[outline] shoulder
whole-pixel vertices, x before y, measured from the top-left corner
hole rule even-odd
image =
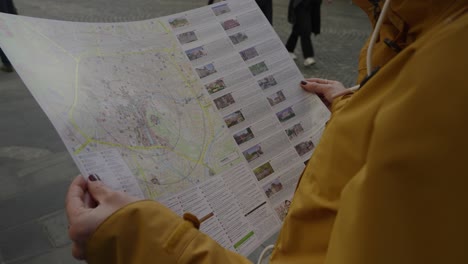
[[[468,74],[465,73],[468,68],[468,12],[453,21],[446,21],[438,25],[432,30],[429,31],[414,45],[412,58],[408,62],[404,70],[404,74],[413,74],[412,78],[417,78],[424,87],[420,87],[423,89],[432,87],[434,89],[450,89],[451,93],[457,91],[466,94],[468,91]]]
[[[465,67],[468,62],[466,59],[468,55],[467,46],[468,48],[468,12],[452,21],[447,20],[437,26],[432,30],[428,31],[420,40],[416,46],[415,55],[419,59],[432,63],[443,63],[430,68],[448,68],[446,66],[452,66],[450,68],[464,65]],[[421,65],[426,67],[430,65]]]

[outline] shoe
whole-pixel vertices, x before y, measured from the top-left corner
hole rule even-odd
[[[298,59],[297,58],[297,57],[294,53],[290,52],[289,53],[290,57],[294,60]]]
[[[0,71],[7,72],[9,73],[14,71],[13,67],[12,66],[8,66],[4,65],[0,67]]]
[[[313,57],[309,57],[305,59],[304,62],[304,66],[310,66],[316,63],[316,62]]]

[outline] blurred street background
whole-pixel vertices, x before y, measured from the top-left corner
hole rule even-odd
[[[34,264],[38,263],[57,264],[79,263],[71,257],[70,242],[67,235],[67,225],[64,210],[64,199],[69,183],[79,173],[52,125],[30,94],[17,74],[0,72],[0,264]],[[347,86],[353,86],[357,75],[357,62],[360,49],[371,31],[365,14],[348,0],[334,0],[333,4],[322,3],[322,34],[312,37],[316,55],[316,64],[308,68],[302,66],[303,60],[299,45],[295,52],[300,59],[296,61],[305,77],[319,77],[341,81]],[[77,0],[14,0],[20,15],[70,21],[93,22],[117,22],[143,20],[173,14],[205,5],[207,1],[203,0]],[[274,0],[274,28],[284,42],[291,32],[291,26],[287,21],[288,0]],[[273,236],[248,258],[255,262],[261,251],[266,245],[274,243],[277,236]]]

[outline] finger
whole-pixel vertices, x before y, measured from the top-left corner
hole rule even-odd
[[[72,250],[72,256],[77,259],[79,260],[83,260],[85,259],[84,248],[84,247],[77,244],[78,243],[73,243]]]
[[[98,204],[102,203],[104,199],[110,195],[113,191],[104,185],[101,181],[97,180],[95,176],[91,175],[89,178],[88,185],[88,190],[92,197],[91,198],[95,200]]]
[[[92,197],[89,192],[85,194],[85,207],[91,209],[96,208],[98,205],[97,201],[92,198]]]
[[[326,79],[318,78],[307,78],[309,79],[305,79],[307,80],[305,81],[312,82],[323,84],[331,84],[335,81]]]
[[[84,178],[80,175],[79,174],[72,182],[67,193],[66,200],[66,208],[67,216],[69,220],[73,219],[73,216],[82,209],[84,208],[84,198],[86,187],[86,182]]]
[[[323,95],[324,94],[331,88],[331,85],[329,84],[323,84],[315,82],[307,81],[309,82],[302,81],[301,83],[301,87],[306,90],[314,93]]]

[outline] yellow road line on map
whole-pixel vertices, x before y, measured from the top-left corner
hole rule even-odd
[[[210,166],[203,162],[202,162],[195,160],[184,154],[176,151],[171,148],[163,146],[151,146],[147,147],[143,146],[128,146],[126,145],[109,142],[102,141],[91,139],[93,138],[88,138],[86,142],[81,145],[74,153],[76,155],[80,153],[85,147],[91,143],[95,143],[99,144],[104,145],[121,148],[125,148],[131,150],[137,151],[138,150],[148,150],[161,149],[168,150],[172,152],[178,156],[195,163],[200,163],[207,168],[211,170],[213,170]]]
[[[20,20],[22,24],[23,24],[32,31],[48,41],[63,52],[73,58],[75,62],[75,69],[74,100],[73,104],[70,110],[69,111],[69,117],[70,121],[75,129],[87,140],[80,148],[84,148],[86,145],[90,143],[90,139],[79,127],[76,123],[73,118],[73,110],[77,103],[77,98],[78,76],[78,70],[81,59],[81,58],[75,56],[67,50],[51,39],[39,31],[34,28],[33,26],[21,19]],[[79,153],[81,150],[77,152]]]
[[[132,157],[137,167],[138,172],[143,178],[146,184],[145,185],[146,189],[147,187],[147,192],[149,196],[153,199],[155,198],[155,195],[151,189],[147,185],[149,181],[148,180],[144,171],[138,161],[134,153],[132,156]]]
[[[77,59],[76,57],[64,48],[48,37],[34,28],[33,26],[21,19],[18,20],[31,30],[50,42],[55,46],[71,57],[76,61]]]
[[[101,56],[102,52],[101,49],[101,45],[99,44],[100,38],[100,34],[99,36],[98,31],[96,27],[94,25],[94,30],[96,37],[96,41],[97,55],[100,56]]]
[[[75,155],[79,154],[82,150],[86,148],[86,146],[88,146],[92,141],[92,140],[88,138],[86,141],[87,142],[85,142],[76,150],[74,152]]]
[[[192,92],[192,96],[197,97],[197,95],[192,86],[192,84],[190,80],[185,76],[180,68],[180,67],[169,55],[169,60],[173,66],[179,73],[182,78],[183,78],[184,82],[191,91]],[[211,138],[206,142],[209,142],[214,139],[214,126],[213,126],[211,118],[209,116],[207,109],[203,106],[199,100],[197,100],[197,102],[202,110],[204,114],[207,118],[208,120],[208,124],[210,132],[210,136]],[[205,143],[203,147],[202,154],[197,162],[198,163],[205,164],[202,159],[205,157],[208,146],[208,143]]]
[[[102,53],[102,51],[98,53],[95,52],[97,51],[87,51],[80,54],[78,58],[81,60],[81,59],[90,57],[94,56],[109,57],[114,57],[122,55],[140,55],[145,54],[149,52],[160,52],[165,51],[165,48],[157,48],[153,49],[150,49],[142,51],[123,52],[107,53]]]
[[[197,161],[182,153],[178,152],[173,149],[169,147],[163,146],[147,146],[149,147],[141,146],[129,146],[121,144],[113,143],[109,142],[99,141],[91,139],[91,142],[97,143],[103,145],[111,146],[114,147],[125,148],[131,150],[147,150],[162,149],[167,150],[172,152],[178,156],[195,163],[200,163],[204,166],[211,170],[213,169],[205,163],[203,162]]]
[[[165,32],[166,33],[170,33],[170,31],[159,19],[157,20],[160,26],[162,26],[162,27]]]
[[[82,131],[74,119],[73,115],[75,107],[76,107],[78,99],[78,80],[79,66],[82,58],[78,58],[78,59],[75,66],[75,73],[74,92],[74,96],[73,103],[69,111],[69,118],[72,125],[78,132],[80,135],[88,141],[92,140],[91,139],[87,134]]]

